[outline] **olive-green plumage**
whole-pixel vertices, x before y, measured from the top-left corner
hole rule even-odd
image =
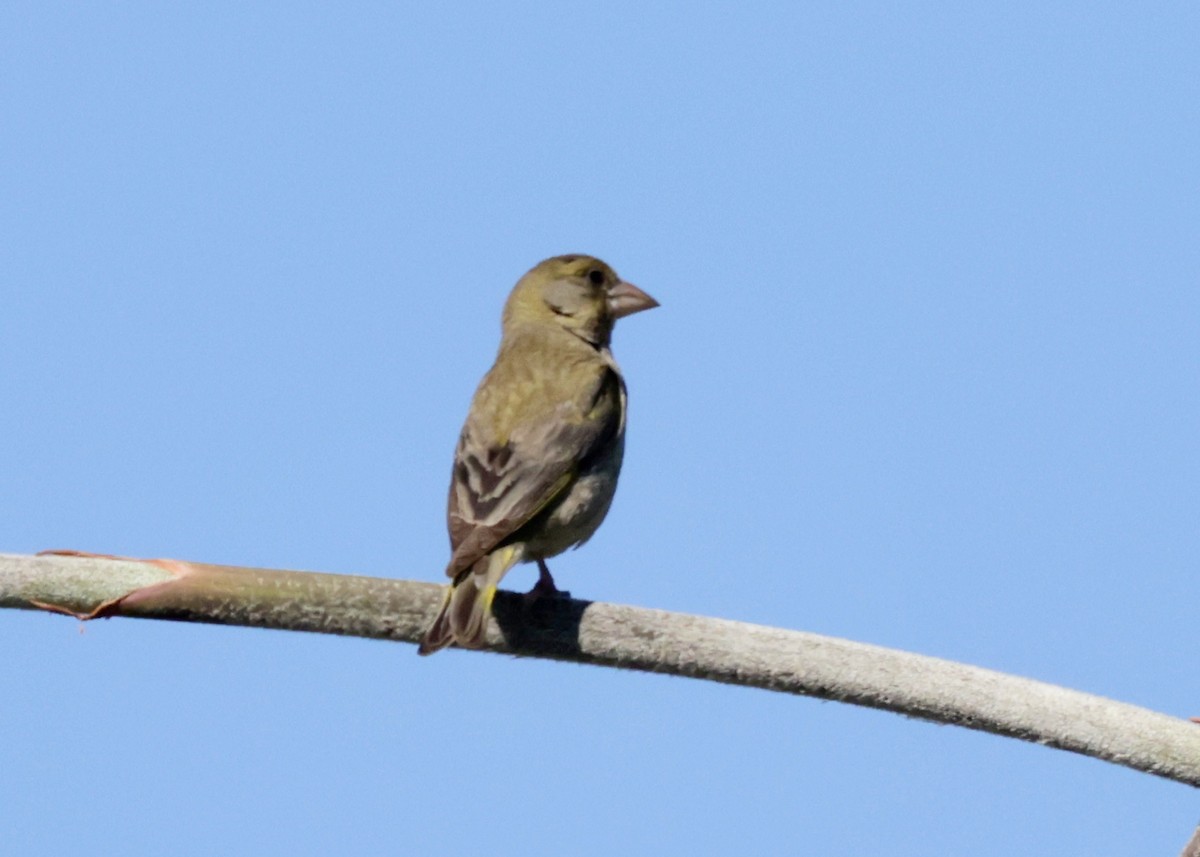
[[[492,599],[502,576],[517,562],[537,561],[541,574],[539,588],[554,589],[543,560],[586,541],[602,523],[612,501],[623,456],[626,394],[621,374],[608,348],[616,319],[659,305],[647,294],[620,279],[609,266],[591,256],[573,255],[545,259],[520,279],[504,307],[501,346],[495,363],[478,387],[456,449],[449,496],[448,523],[452,554],[446,572],[452,580],[441,610],[422,639],[419,652],[427,655],[448,645],[481,646]]]

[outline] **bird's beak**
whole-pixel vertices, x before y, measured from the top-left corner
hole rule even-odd
[[[660,303],[637,287],[627,282],[620,281],[608,291],[608,307],[613,318],[618,319],[645,310],[658,307]]]

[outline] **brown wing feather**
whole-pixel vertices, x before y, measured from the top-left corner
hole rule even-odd
[[[607,363],[600,363],[591,383],[566,401],[538,418],[513,426],[510,437],[502,444],[489,435],[487,416],[471,412],[457,446],[449,495],[448,522],[452,552],[446,575],[455,578],[511,536],[557,497],[570,483],[579,466],[597,447],[611,439],[622,423],[621,380]]]

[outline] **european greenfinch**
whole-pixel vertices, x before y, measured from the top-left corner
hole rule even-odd
[[[418,653],[426,655],[452,644],[475,649],[483,644],[493,597],[503,576],[517,562],[537,562],[540,577],[531,595],[558,593],[545,560],[590,539],[610,509],[623,459],[627,389],[609,346],[615,320],[659,305],[651,296],[623,280],[604,262],[586,255],[565,255],[542,261],[519,280],[505,304],[498,356],[476,391],[456,449],[449,493],[448,524],[452,555],[445,572],[451,581],[439,613],[423,636]]]

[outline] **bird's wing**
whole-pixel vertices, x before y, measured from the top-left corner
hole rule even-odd
[[[452,552],[446,575],[455,578],[519,530],[567,488],[592,456],[605,449],[623,429],[625,393],[620,375],[610,366],[605,366],[577,395],[535,418],[517,425],[503,444],[490,437],[483,420],[469,415],[457,446],[448,502],[448,521]]]

